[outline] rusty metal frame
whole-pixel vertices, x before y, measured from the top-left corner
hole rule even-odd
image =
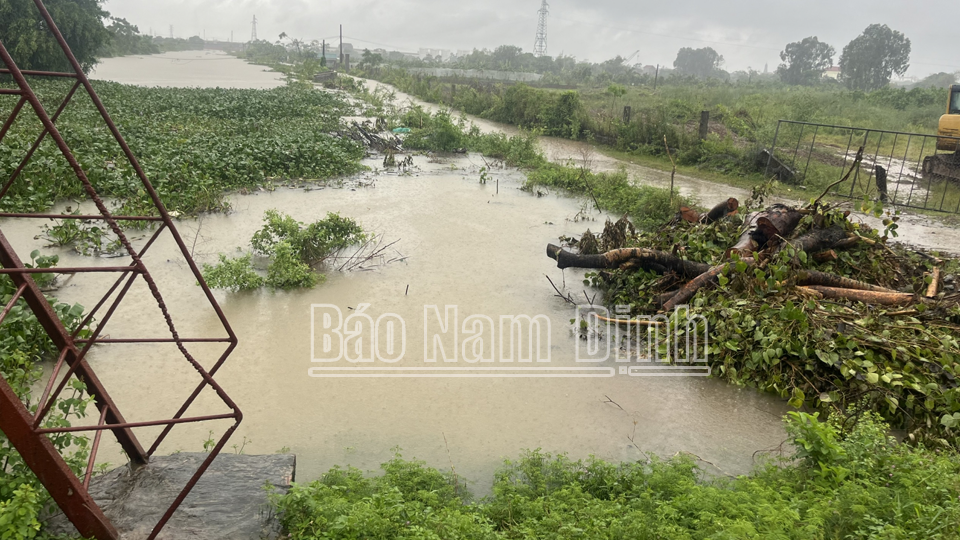
[[[4,378],[0,375],[0,428],[82,536],[100,540],[117,539],[119,534],[87,492],[103,432],[110,430],[129,458],[131,468],[145,465],[176,424],[230,419],[234,420],[152,530],[149,539],[155,539],[242,421],[242,412],[213,378],[239,342],[161,200],[91,84],[42,1],[33,0],[37,10],[74,71],[69,73],[20,70],[0,39],[0,74],[11,76],[17,88],[0,88],[0,96],[20,96],[0,130],[1,143],[27,105],[44,128],[13,174],[0,186],[0,201],[6,196],[44,140],[49,136],[66,159],[89,199],[97,207],[97,215],[62,215],[38,213],[0,213],[0,219],[77,219],[102,221],[117,238],[132,262],[126,266],[39,269],[26,267],[0,228],[0,275],[8,275],[18,289],[0,314],[0,325],[16,303],[23,301],[32,311],[59,353],[34,414],[17,396]],[[181,357],[198,373],[201,382],[170,418],[127,421],[85,358],[94,346],[119,343],[175,344]],[[157,216],[113,216],[56,126],[57,120],[81,88],[88,95],[155,206]],[[164,231],[171,235],[222,326],[226,337],[181,337],[152,275],[142,261],[144,256]],[[31,276],[40,273],[88,273],[92,272],[118,273],[117,280],[75,330],[69,332]],[[164,318],[169,338],[101,338],[104,329],[131,287],[142,278]],[[100,412],[97,424],[68,427],[49,427],[43,423],[72,376],[81,381]],[[76,477],[47,435],[71,432],[94,432],[94,439],[83,480]],[[26,77],[72,78],[76,81],[52,116],[48,114]],[[186,416],[187,411],[205,388],[212,389],[231,412],[217,415]],[[191,343],[223,343],[226,349],[209,371],[202,367],[184,345]],[[121,220],[153,223],[157,230],[139,250],[135,249],[120,226]],[[133,433],[134,427],[165,426],[146,451]]]

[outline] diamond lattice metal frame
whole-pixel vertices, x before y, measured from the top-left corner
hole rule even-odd
[[[0,376],[0,428],[81,534],[101,540],[118,538],[118,533],[87,491],[102,433],[110,430],[135,467],[144,466],[175,425],[194,422],[234,420],[156,525],[149,538],[154,540],[243,420],[239,408],[213,378],[239,342],[160,199],[82,69],[42,1],[33,0],[40,14],[74,71],[63,73],[20,70],[0,39],[0,60],[5,66],[0,73],[11,76],[17,88],[0,88],[0,99],[7,95],[20,97],[0,130],[0,144],[25,108],[33,112],[44,128],[11,177],[0,188],[0,202],[6,196],[46,137],[53,139],[99,214],[75,215],[0,213],[0,218],[42,218],[100,220],[115,234],[132,262],[127,266],[39,269],[26,267],[0,228],[0,274],[9,275],[18,289],[0,314],[0,324],[21,299],[35,315],[60,354],[34,413],[27,407]],[[85,358],[93,346],[120,343],[175,344],[180,356],[198,373],[200,382],[172,417],[133,422],[126,420]],[[78,91],[88,95],[155,206],[156,216],[113,216],[56,126],[56,122]],[[180,335],[158,287],[142,259],[164,231],[172,237],[227,336],[220,338],[188,338]],[[119,274],[115,283],[73,332],[66,328],[31,276],[38,273],[79,273],[106,272]],[[165,320],[164,338],[135,338],[113,339],[101,335],[127,293],[138,279],[143,279]],[[44,420],[72,376],[81,381],[99,409],[99,421],[94,425],[59,428],[44,427]],[[56,449],[47,435],[68,432],[93,432],[94,438],[85,476],[80,481]],[[76,81],[54,114],[49,115],[28,82],[28,77],[52,77],[72,79]],[[210,387],[231,413],[186,417],[188,410],[203,390]],[[222,343],[226,349],[208,371],[188,352],[187,343]],[[150,239],[137,251],[118,223],[123,221],[151,222],[156,228]],[[146,451],[133,433],[133,428],[164,427]],[[90,330],[89,337],[79,338],[82,329]],[[92,323],[95,316],[101,317],[95,327]]]

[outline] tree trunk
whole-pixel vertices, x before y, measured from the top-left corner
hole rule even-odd
[[[917,300],[916,296],[908,293],[868,291],[820,286],[813,285],[802,288],[814,291],[821,294],[823,298],[829,299],[848,300],[857,301],[869,304],[884,305],[903,305],[912,303]]]
[[[804,214],[798,210],[777,203],[764,211],[751,214],[746,218],[744,229],[738,242],[726,252],[725,257],[729,258],[734,253],[738,253],[742,257],[750,257],[753,252],[763,250],[770,242],[776,242],[778,237],[786,237],[790,235],[799,223]]]
[[[571,267],[584,268],[617,268],[624,264],[631,263],[643,269],[655,269],[655,267],[675,272],[682,277],[689,278],[697,276],[710,269],[710,265],[682,259],[671,254],[659,251],[637,248],[629,248],[613,250],[600,255],[581,255],[566,251],[556,245],[548,244],[546,252],[549,257],[557,261],[557,266],[562,269]]]

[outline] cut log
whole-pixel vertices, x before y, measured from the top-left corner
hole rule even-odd
[[[659,251],[639,248],[629,248],[613,250],[600,255],[581,255],[566,251],[556,245],[548,244],[546,252],[547,256],[557,261],[557,266],[562,269],[571,267],[582,268],[617,268],[626,263],[631,263],[641,268],[653,270],[663,274],[663,270],[672,271],[685,278],[694,277],[708,270],[710,265],[682,259],[671,254]]]
[[[797,284],[805,286],[817,286],[868,291],[887,293],[899,293],[897,291],[844,277],[812,270],[801,270],[798,274],[798,279]]]
[[[822,251],[830,249],[846,238],[846,230],[840,225],[835,225],[825,229],[815,229],[788,242],[798,250],[810,253]]]
[[[925,296],[929,298],[933,298],[937,296],[940,278],[940,267],[935,267],[931,274],[932,280],[926,292]]]
[[[735,214],[739,207],[739,201],[735,198],[731,198],[719,204],[712,209],[704,216],[700,217],[699,221],[700,223],[709,224],[716,222],[728,215]]]
[[[831,287],[812,285],[803,288],[812,290],[822,294],[825,299],[832,299],[858,301],[869,304],[884,305],[903,305],[912,303],[916,301],[917,297],[912,294],[896,292],[887,292],[869,291]]]
[[[804,214],[796,209],[781,204],[777,204],[761,212],[756,212],[747,216],[740,238],[736,244],[727,250],[725,257],[729,258],[734,253],[738,253],[742,257],[749,257],[753,252],[763,250],[770,242],[776,242],[778,237],[786,237],[790,235],[799,223]]]

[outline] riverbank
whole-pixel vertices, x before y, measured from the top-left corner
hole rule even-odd
[[[744,200],[750,197],[753,188],[762,183],[760,178],[732,178],[726,175],[704,175],[708,178],[696,176],[702,172],[691,166],[679,166],[677,174],[671,175],[669,162],[659,158],[646,158],[623,153],[609,147],[595,143],[541,135],[537,139],[541,151],[549,161],[563,165],[583,166],[596,173],[615,172],[624,168],[632,182],[662,188],[669,188],[672,176],[678,193],[707,207],[731,197]],[[947,214],[920,213],[899,207],[900,225],[896,242],[945,253],[960,253],[960,218]],[[371,79],[361,79],[368,92],[393,96],[398,108],[416,106],[432,113],[449,109],[452,115],[464,118],[483,133],[501,133],[512,136],[522,133],[517,127],[498,123],[437,104],[425,101],[385,83]],[[779,185],[772,189],[767,199],[771,203],[801,205],[820,194],[818,190]],[[860,211],[859,201],[850,201],[848,207],[856,219],[873,228],[883,229],[883,219]]]

